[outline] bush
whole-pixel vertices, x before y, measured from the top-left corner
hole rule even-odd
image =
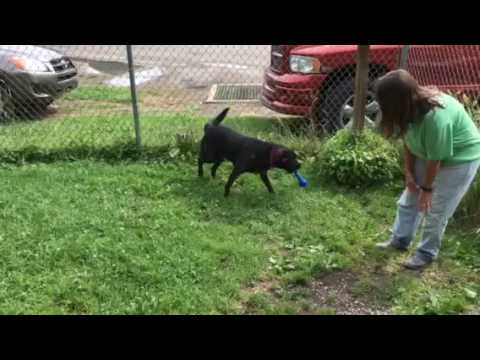
[[[478,175],[474,183],[460,205],[460,206],[455,215],[455,218],[463,223],[472,225],[475,227],[480,227],[480,208],[478,204],[480,204],[480,175]],[[476,124],[480,129],[480,105],[477,99],[472,98],[464,95],[460,99]]]
[[[399,152],[397,148],[378,134],[370,130],[366,130],[360,135],[356,136],[348,129],[343,129],[325,143],[320,160],[320,167],[321,175],[336,181],[340,184],[352,187],[357,187],[366,186],[388,182],[401,175],[401,170],[399,158]]]

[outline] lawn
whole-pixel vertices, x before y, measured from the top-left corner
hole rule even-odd
[[[380,309],[384,313],[445,314],[477,311],[480,286],[480,234],[456,222],[449,228],[439,261],[422,274],[404,271],[399,264],[407,255],[377,252],[374,243],[387,238],[402,185],[400,181],[383,187],[349,190],[327,182],[318,173],[314,157],[321,151],[321,141],[306,135],[295,135],[276,122],[250,118],[229,119],[226,124],[258,137],[284,143],[298,150],[305,160],[303,172],[312,186],[301,190],[290,175],[275,170],[271,176],[277,194],[271,196],[257,177],[245,174],[236,184],[229,199],[223,199],[223,186],[231,168],[229,164],[222,165],[217,179],[197,179],[194,158],[196,144],[206,120],[187,116],[142,118],[145,150],[139,153],[132,147],[133,135],[131,117],[93,117],[70,116],[63,119],[61,114],[49,120],[5,125],[0,128],[2,145],[0,173],[3,181],[0,203],[2,230],[0,234],[0,314],[320,314],[343,313],[335,292],[322,299],[323,285],[335,288],[337,282],[346,281],[348,288],[343,295],[369,309]]]

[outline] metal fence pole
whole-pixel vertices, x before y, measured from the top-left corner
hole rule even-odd
[[[134,64],[132,52],[132,45],[126,45],[128,63],[130,82],[131,96],[133,112],[135,130],[136,138],[136,145],[141,148],[141,136],[139,116],[136,87],[135,76]]]
[[[401,51],[399,68],[402,69],[407,70],[408,66],[408,60],[410,49],[410,45],[405,45],[402,49]]]

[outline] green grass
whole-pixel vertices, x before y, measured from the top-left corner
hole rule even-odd
[[[386,238],[395,213],[395,203],[403,184],[356,190],[350,190],[330,184],[317,177],[316,156],[321,150],[321,142],[309,135],[296,135],[277,123],[251,118],[229,119],[226,124],[251,135],[285,144],[298,150],[304,160],[303,172],[312,185],[306,190],[299,189],[290,175],[275,170],[271,175],[276,194],[270,196],[257,176],[242,176],[227,200],[223,198],[223,187],[232,166],[227,163],[221,167],[217,179],[197,179],[194,161],[195,147],[206,119],[184,116],[143,118],[143,129],[146,151],[140,154],[132,147],[133,135],[131,117],[76,117],[6,125],[0,128],[2,192],[0,196],[0,218],[2,225],[0,248],[0,314],[34,313],[89,314],[236,314],[335,313],[334,309],[315,309],[307,286],[317,275],[348,269],[359,277],[353,289],[358,296],[369,295],[397,313],[439,314],[458,313],[478,306],[480,259],[479,236],[454,225],[448,230],[439,262],[420,276],[402,270],[399,264],[405,255],[378,253],[372,245]],[[263,283],[274,283],[275,292],[250,290]]]
[[[191,174],[178,166],[154,167],[143,165],[113,166],[101,163],[79,162],[71,164],[32,165],[13,170],[2,170],[5,189],[0,199],[2,230],[0,313],[119,313],[138,314],[161,313],[220,313],[232,311],[232,300],[240,284],[253,279],[267,254],[253,234],[242,234],[244,227],[214,218],[213,214],[227,206],[218,200],[212,204],[200,197],[194,203],[209,207],[192,206],[190,196],[194,196],[187,183],[187,193],[181,197],[182,179],[191,178]]]
[[[0,313],[235,313],[241,289],[270,268],[269,259],[288,245],[295,244],[296,248],[291,250],[292,273],[308,276],[338,267],[350,258],[348,252],[358,235],[375,233],[377,226],[368,216],[354,224],[347,224],[349,217],[341,216],[345,209],[360,215],[362,206],[330,191],[315,189],[307,192],[299,191],[290,177],[276,172],[273,177],[278,194],[274,197],[267,193],[257,178],[245,176],[234,190],[231,199],[223,200],[223,183],[227,175],[226,168],[220,174],[221,180],[196,179],[193,165],[162,165],[134,164],[113,166],[100,162],[83,161],[73,163],[39,164],[1,170],[5,190],[0,199],[0,217],[3,224],[1,257],[2,285],[0,295]],[[305,211],[335,214],[339,221],[332,222],[322,216],[305,217]],[[316,252],[305,251],[321,244],[323,249]],[[363,236],[365,242],[369,242],[369,236]]]
[[[373,266],[389,269],[400,259],[375,253],[373,244],[382,238],[393,217],[396,190],[373,189],[365,193],[346,192],[314,181],[310,190],[299,190],[290,176],[275,171],[272,177],[277,193],[274,197],[267,193],[259,180],[250,175],[241,178],[230,199],[225,200],[221,194],[230,166],[222,167],[217,180],[196,179],[194,166],[187,163],[161,165],[148,163],[108,164],[98,161],[80,161],[72,163],[34,164],[0,170],[4,185],[0,200],[0,219],[3,225],[0,246],[0,269],[1,273],[0,310],[1,314],[44,313],[132,314],[255,313],[296,313],[308,308],[308,297],[291,294],[288,287],[307,284],[312,278],[325,272],[351,268],[368,280]],[[478,292],[479,248],[473,241],[451,232],[447,238],[444,260],[422,278],[396,271],[387,276],[390,286],[376,290],[399,313],[460,312],[476,301],[465,289]],[[245,289],[264,279],[277,282],[283,294],[280,300],[274,301],[269,294],[245,295]],[[446,276],[453,279],[454,287],[444,280]],[[307,177],[314,170],[310,167],[305,170]]]
[[[81,101],[90,100],[108,102],[127,104],[131,104],[131,93],[129,88],[118,87],[111,87],[103,85],[91,85],[89,86],[83,86],[79,87],[71,92],[66,94],[63,100],[70,101]]]

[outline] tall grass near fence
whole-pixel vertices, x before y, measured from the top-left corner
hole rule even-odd
[[[480,231],[480,175],[477,175],[477,177],[469,191],[463,200],[456,214],[456,219],[463,224],[467,224],[479,229]],[[461,100],[472,117],[472,118],[480,130],[480,105],[478,100],[463,95],[460,99]]]
[[[0,126],[0,164],[20,164],[32,162],[40,162],[67,161],[87,159],[110,160],[191,160],[196,157],[204,126],[208,121],[208,117],[199,117],[188,114],[145,116],[141,117],[143,145],[140,149],[136,147],[133,129],[133,121],[130,115],[120,115],[115,117],[99,116],[93,117],[80,114],[74,117],[45,119],[37,121],[26,121],[5,123]],[[304,129],[292,128],[290,121],[268,119],[253,117],[233,117],[225,120],[225,125],[261,139],[284,144],[295,149],[301,158],[312,160],[320,151],[321,142],[315,134]]]

